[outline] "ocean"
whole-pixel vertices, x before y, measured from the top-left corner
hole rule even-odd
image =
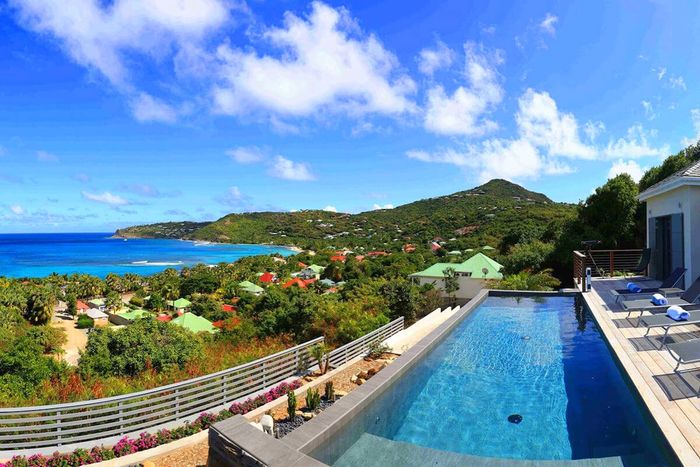
[[[123,239],[111,238],[112,233],[62,233],[58,234],[0,234],[0,276],[13,277],[44,277],[52,273],[66,274],[77,273],[85,273],[104,278],[110,272],[119,274],[132,273],[147,275],[161,271],[167,268],[180,268],[200,263],[215,264],[222,262],[232,262],[243,257],[279,253],[286,256],[293,254],[292,250],[280,246],[237,244],[214,244],[175,240],[137,239]]]

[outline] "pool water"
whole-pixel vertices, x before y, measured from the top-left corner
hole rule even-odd
[[[349,428],[311,455],[329,464],[344,465],[408,465],[412,458],[418,466],[429,457],[434,465],[474,465],[475,457],[532,460],[566,460],[608,458],[611,465],[662,465],[661,448],[639,406],[591,317],[577,305],[575,296],[551,296],[545,298],[489,297],[469,315],[437,346],[349,424]]]

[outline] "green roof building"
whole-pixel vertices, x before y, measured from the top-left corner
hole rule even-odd
[[[243,282],[239,282],[238,286],[242,291],[256,295],[258,295],[264,292],[263,288],[249,281],[241,281]]]
[[[489,251],[495,250],[496,249],[488,245],[486,245],[482,247],[482,250]]]
[[[451,268],[455,270],[459,286],[459,290],[455,294],[456,297],[462,299],[469,299],[474,297],[478,291],[485,287],[485,280],[499,280],[503,278],[501,271],[502,265],[482,253],[478,253],[461,263],[438,263],[433,265],[422,271],[410,275],[409,277],[421,285],[429,283],[433,284],[440,289],[444,288],[445,269]]]
[[[184,310],[190,307],[192,303],[188,300],[184,298],[180,298],[174,301],[168,301],[166,302],[167,306],[171,307],[176,310]]]
[[[213,325],[210,321],[205,318],[201,317],[189,312],[188,312],[170,321],[171,324],[178,325],[195,333],[204,332],[215,333],[217,329]]]
[[[109,320],[112,324],[119,325],[127,325],[131,323],[138,318],[146,316],[151,316],[150,312],[144,309],[139,308],[135,309],[131,309],[127,307],[123,307],[117,312],[109,315]]]

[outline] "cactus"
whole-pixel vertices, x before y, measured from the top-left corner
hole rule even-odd
[[[325,394],[324,394],[327,401],[334,401],[335,399],[335,395],[333,383],[332,381],[327,381],[325,384]]]
[[[310,410],[314,412],[319,409],[321,400],[319,392],[315,389],[313,390],[309,388],[306,394],[306,407]]]
[[[296,396],[293,390],[289,390],[287,394],[287,409],[289,420],[294,420],[296,414],[297,404]]]

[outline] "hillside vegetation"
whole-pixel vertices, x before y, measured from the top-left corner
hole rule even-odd
[[[421,200],[391,209],[350,214],[311,210],[296,212],[263,212],[230,214],[212,223],[201,224],[181,222],[131,227],[117,231],[116,235],[128,237],[173,238],[236,243],[259,243],[292,244],[305,248],[318,248],[331,245],[340,247],[399,248],[404,244],[426,242],[436,237],[446,240],[453,239],[450,248],[474,248],[488,244],[497,248],[509,236],[519,236],[520,231],[529,231],[528,235],[538,237],[557,230],[557,226],[575,215],[575,205],[554,202],[542,194],[529,191],[518,185],[502,180],[493,180],[481,186],[449,195]]]

